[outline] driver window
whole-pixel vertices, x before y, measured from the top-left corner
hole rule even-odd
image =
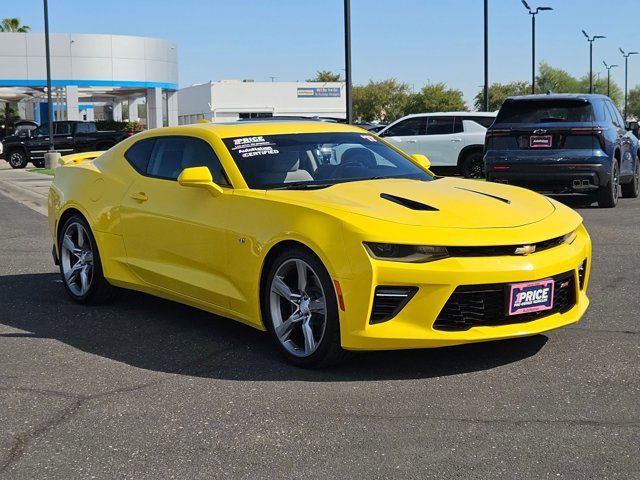
[[[424,135],[425,133],[426,117],[414,117],[402,121],[388,129],[384,134],[384,136],[411,136]]]

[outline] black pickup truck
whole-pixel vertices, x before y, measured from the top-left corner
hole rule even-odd
[[[55,150],[63,155],[89,151],[107,150],[120,141],[132,135],[132,132],[98,131],[94,122],[72,121],[58,121],[53,123],[54,133],[53,137]],[[48,124],[44,124],[31,131],[22,131],[17,135],[13,135],[6,137],[2,140],[4,157],[13,169],[24,168],[30,162],[37,167],[44,167],[44,155],[49,149],[49,133]]]

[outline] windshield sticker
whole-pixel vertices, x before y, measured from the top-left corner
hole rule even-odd
[[[360,135],[362,138],[375,143],[376,141],[376,139],[370,135]]]
[[[266,146],[259,146],[240,149],[239,148],[238,153],[244,158],[266,155],[275,155],[280,153],[279,150],[275,149],[270,145]]]

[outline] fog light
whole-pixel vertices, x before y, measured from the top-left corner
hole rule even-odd
[[[587,260],[585,259],[580,265],[578,268],[578,272],[579,284],[580,290],[583,290],[586,278],[586,274]]]
[[[378,286],[375,291],[372,309],[369,324],[375,324],[385,322],[392,319],[402,310],[419,289],[416,287],[405,287],[383,286]]]

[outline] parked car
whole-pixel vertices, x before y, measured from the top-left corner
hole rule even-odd
[[[637,122],[626,125],[614,102],[605,95],[563,94],[549,94],[512,97],[507,99],[502,106],[494,123],[487,132],[485,160],[488,180],[527,187],[538,191],[561,192],[595,193],[600,207],[616,207],[620,184],[623,197],[638,198],[640,181],[640,167]]]
[[[429,113],[408,115],[396,121],[380,131],[378,135],[409,154],[422,154],[428,157],[435,171],[461,174],[468,178],[479,178],[484,176],[483,150],[484,146],[486,129],[494,122],[496,112],[447,112],[445,113]]]
[[[53,138],[55,150],[63,154],[67,154],[99,150],[106,150],[122,140],[132,135],[133,132],[98,131],[94,122],[69,121],[53,122],[54,134]],[[7,137],[2,141],[6,159],[12,168],[25,168],[30,161],[36,167],[44,167],[44,155],[49,147],[49,131],[48,124],[43,124],[33,130],[20,130],[14,135]]]
[[[526,189],[449,177],[433,177],[425,156],[404,154],[377,137],[353,126],[326,122],[269,122],[204,124],[156,129],[129,138],[103,154],[83,153],[64,158],[49,192],[49,225],[62,284],[71,298],[82,305],[110,299],[115,286],[138,290],[197,307],[269,331],[277,348],[294,364],[306,367],[327,366],[345,357],[345,350],[380,350],[436,347],[533,335],[577,322],[587,310],[591,241],[579,215],[570,208]]]

